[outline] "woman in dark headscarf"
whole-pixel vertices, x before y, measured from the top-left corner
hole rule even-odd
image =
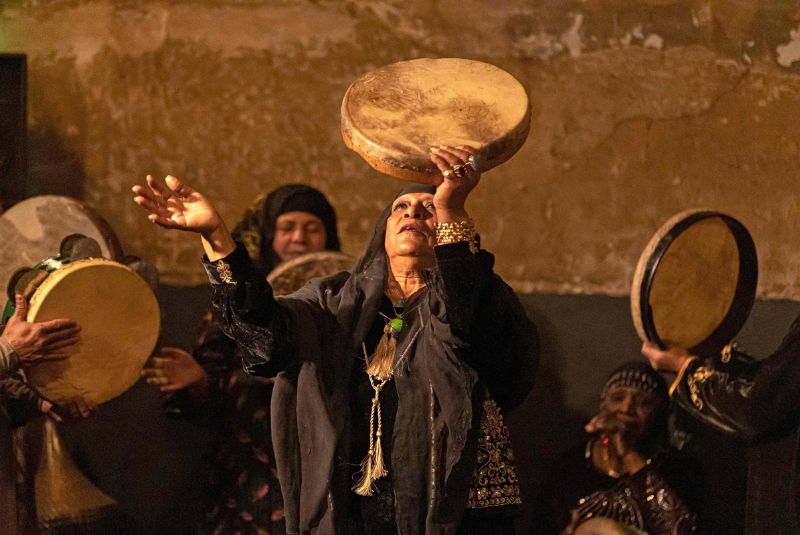
[[[207,199],[170,176],[166,186],[148,176],[148,187],[135,186],[135,201],[150,212],[150,220],[165,227],[200,232],[208,257],[207,268],[212,284],[212,303],[226,333],[241,344],[245,369],[256,376],[278,376],[272,400],[272,430],[279,476],[284,497],[288,533],[454,533],[471,528],[462,524],[475,462],[484,387],[505,411],[520,403],[531,387],[537,355],[536,332],[510,288],[492,272],[493,256],[480,248],[473,224],[463,205],[479,179],[474,152],[467,147],[435,149],[431,157],[442,172],[438,187],[413,186],[403,191],[379,216],[373,237],[353,272],[317,280],[290,296],[276,298],[250,262],[242,247],[237,246]]]
[[[254,535],[266,532],[275,535],[284,532],[281,494],[275,471],[270,433],[269,403],[272,393],[272,380],[250,376],[242,370],[240,354],[233,340],[223,335],[217,323],[210,321],[210,314],[204,323],[193,355],[179,348],[163,347],[143,371],[149,382],[172,394],[165,406],[170,413],[184,415],[194,413],[201,404],[213,410],[212,424],[218,429],[209,496],[210,504],[203,520],[202,533]],[[308,185],[284,185],[261,197],[246,212],[233,231],[234,238],[243,244],[260,277],[264,277],[281,262],[302,254],[327,250],[339,251],[335,211],[323,194]]]

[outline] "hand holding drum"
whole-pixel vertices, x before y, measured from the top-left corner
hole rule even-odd
[[[64,359],[68,356],[62,351],[79,342],[78,336],[80,328],[74,321],[67,319],[55,319],[47,321],[30,323],[27,321],[28,303],[22,295],[17,294],[15,298],[15,311],[3,330],[2,336],[11,346],[16,354],[21,366],[26,367],[43,362]]]

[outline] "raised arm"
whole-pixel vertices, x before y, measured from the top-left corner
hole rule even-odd
[[[776,351],[761,361],[755,361],[734,349],[727,348],[728,353],[721,359],[701,359],[688,354],[684,349],[675,347],[662,351],[648,343],[641,350],[655,368],[676,372],[678,375],[670,391],[678,403],[698,418],[721,430],[751,438],[774,429],[796,412],[800,404],[800,317],[793,324],[790,331]]]
[[[436,269],[433,282],[435,295],[445,304],[440,310],[446,315],[434,314],[434,321],[440,321],[439,330],[451,336],[455,343],[470,348],[466,353],[469,364],[475,369],[486,384],[492,396],[505,411],[520,404],[531,388],[538,363],[538,338],[535,326],[530,321],[512,289],[493,273],[494,256],[481,249],[475,226],[464,207],[468,196],[480,181],[479,164],[476,151],[468,146],[442,148],[432,152],[431,158],[442,172],[442,178],[434,197],[437,219]]]
[[[171,175],[162,182],[148,175],[146,186],[138,185],[133,186],[134,201],[146,210],[150,221],[165,228],[200,233],[206,256],[203,262],[212,287],[212,309],[224,333],[235,340],[244,349],[243,366],[248,372],[260,375],[271,375],[280,371],[287,361],[290,340],[285,316],[273,297],[271,288],[255,268],[243,247],[235,243],[224,222],[208,198]]]

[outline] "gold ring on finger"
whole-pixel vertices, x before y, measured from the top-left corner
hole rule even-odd
[[[457,176],[461,178],[465,177],[467,172],[466,166],[462,164],[457,164],[452,167],[452,169],[453,173]]]
[[[448,169],[444,171],[443,170],[442,174],[444,178],[451,178],[452,174],[453,176],[453,171],[452,169]]]

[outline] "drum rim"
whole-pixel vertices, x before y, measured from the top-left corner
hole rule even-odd
[[[104,258],[84,258],[71,261],[51,273],[37,287],[30,299],[27,321],[36,321],[36,315],[39,311],[43,300],[49,293],[59,277],[72,272],[101,265],[124,269],[134,275],[146,289],[154,311],[152,318],[155,325],[152,335],[152,340],[147,340],[145,346],[149,348],[141,363],[143,365],[152,353],[157,344],[160,333],[161,317],[161,310],[155,294],[145,280],[140,277],[134,270],[116,261]],[[132,387],[140,377],[137,374],[123,390],[109,397],[106,393],[98,399],[92,398],[94,402],[103,403],[119,396]],[[30,374],[30,379],[36,387],[46,390],[46,386],[39,385],[34,374]]]
[[[462,61],[485,65],[504,74],[519,88],[520,94],[525,96],[526,109],[519,122],[508,132],[492,141],[491,145],[483,145],[478,147],[481,172],[486,172],[504,163],[517,153],[526,142],[530,132],[532,111],[530,98],[525,87],[518,78],[506,70],[491,63],[464,58],[444,57],[446,58],[418,58],[390,63],[364,73],[349,85],[343,97],[340,110],[340,131],[346,146],[358,154],[375,170],[393,177],[411,181],[433,184],[437,181],[439,170],[425,154],[410,154],[395,150],[388,154],[378,154],[380,148],[386,150],[355,126],[349,114],[349,97],[354,87],[366,77],[378,71],[401,64],[435,61]],[[515,143],[507,143],[516,134],[519,138]]]
[[[333,257],[342,260],[346,260],[352,264],[355,264],[356,259],[349,255],[340,251],[323,250],[303,254],[280,263],[267,275],[267,282],[271,283],[278,277],[287,271],[305,263],[306,262],[315,258]],[[349,270],[341,270],[341,272]]]
[[[641,339],[654,343],[661,349],[666,349],[666,345],[657,332],[649,302],[650,292],[661,261],[676,238],[697,222],[717,217],[725,223],[734,238],[739,256],[739,269],[737,283],[732,302],[725,316],[716,328],[703,340],[687,350],[691,353],[702,355],[716,354],[736,336],[748,318],[754,302],[757,289],[758,265],[755,245],[749,231],[739,220],[725,213],[708,209],[692,209],[678,213],[661,226],[651,239],[640,257],[634,276],[631,293],[631,309],[635,328]]]

